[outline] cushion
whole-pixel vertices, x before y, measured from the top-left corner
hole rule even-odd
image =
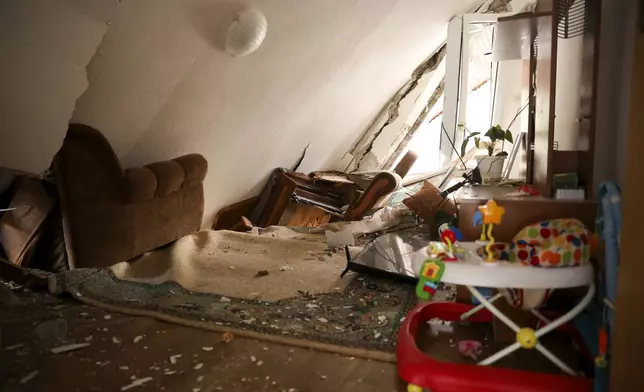
[[[428,181],[425,181],[423,187],[411,197],[404,199],[403,202],[410,210],[420,216],[425,221],[431,221],[438,210],[438,206],[441,205],[440,209],[451,215],[457,214],[457,208],[454,202],[451,198],[446,198],[443,202],[443,198],[440,194],[440,190],[435,185]]]

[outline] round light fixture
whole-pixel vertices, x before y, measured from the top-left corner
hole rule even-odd
[[[257,50],[265,38],[267,31],[267,20],[259,10],[250,8],[243,11],[236,15],[234,20],[228,29],[225,48],[228,53],[237,57],[245,56]]]

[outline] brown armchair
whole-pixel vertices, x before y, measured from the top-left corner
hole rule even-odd
[[[83,124],[70,124],[63,145],[54,159],[54,170],[60,195],[67,252],[71,267],[104,267],[135,257],[198,230],[201,224],[204,206],[203,183],[207,170],[207,162],[202,155],[190,154],[172,160],[159,162],[123,171],[118,159],[106,138],[97,130]]]

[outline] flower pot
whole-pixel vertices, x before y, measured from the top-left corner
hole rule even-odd
[[[485,180],[500,180],[502,177],[502,171],[506,156],[477,156],[477,164],[481,174],[484,183],[489,182]]]

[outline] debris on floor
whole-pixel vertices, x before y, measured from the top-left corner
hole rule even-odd
[[[81,349],[90,346],[90,343],[78,343],[76,344],[71,344],[57,347],[53,348],[50,350],[52,353],[56,354],[73,351]]]
[[[262,277],[270,275],[268,274],[270,273],[266,270],[259,270],[255,275],[255,277]]]
[[[19,383],[22,384],[24,384],[30,381],[34,378],[35,378],[39,371],[35,370],[31,372],[24,377],[20,379]]]
[[[427,323],[430,327],[431,334],[435,336],[441,333],[454,333],[454,328],[449,321],[444,321],[438,318],[433,318],[429,320],[428,319]]]
[[[146,377],[144,378],[132,380],[134,381],[132,383],[121,387],[121,391],[126,391],[133,388],[141,386],[146,383],[153,380],[153,378],[151,377]]]
[[[234,339],[234,335],[233,334],[229,332],[224,332],[226,333],[222,333],[220,337],[220,341],[224,343],[229,343]]]
[[[458,349],[460,354],[465,357],[468,357],[476,361],[480,355],[481,355],[483,351],[483,347],[481,343],[482,342],[470,340],[458,341]]]
[[[172,364],[176,364],[178,358],[182,357],[182,355],[181,354],[177,354],[169,357],[170,363]]]

